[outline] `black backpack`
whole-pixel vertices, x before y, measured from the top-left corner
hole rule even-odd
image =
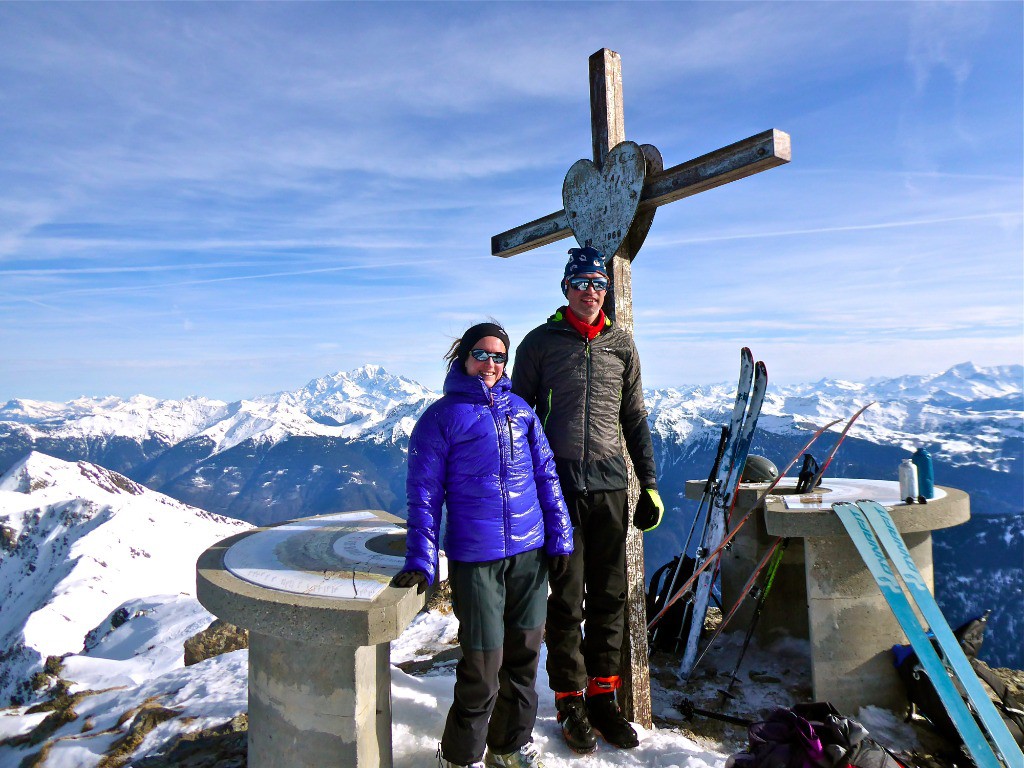
[[[888,750],[870,737],[866,729],[858,721],[842,716],[830,702],[816,702],[792,707],[775,709],[764,720],[750,724],[748,731],[748,747],[743,752],[730,756],[726,763],[726,768],[904,768],[907,764],[899,760]]]
[[[972,667],[986,689],[1015,741],[1024,749],[1024,703],[1011,689],[997,671],[992,669],[977,657],[984,639],[988,613],[968,621],[955,630],[954,634]],[[962,739],[946,710],[937,692],[921,666],[917,656],[911,646],[893,646],[894,661],[899,677],[903,681],[911,708],[910,715],[917,712],[927,718],[935,729],[954,744],[961,745]],[[958,692],[967,700],[966,692],[954,678]],[[941,651],[933,639],[933,643],[941,657]]]
[[[658,568],[651,577],[645,599],[648,622],[655,616],[675,593],[693,574],[695,567],[695,560],[688,556],[677,556],[671,561]],[[690,618],[683,622],[686,611],[687,601],[681,599],[676,601],[654,627],[648,637],[649,647],[653,650],[676,652],[678,644],[685,639],[689,629]],[[684,558],[680,568],[680,557]]]

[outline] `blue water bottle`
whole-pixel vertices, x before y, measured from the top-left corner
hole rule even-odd
[[[934,497],[934,482],[933,463],[929,452],[922,448],[918,448],[913,455],[912,460],[918,471],[918,480],[919,494],[922,500],[930,499]]]

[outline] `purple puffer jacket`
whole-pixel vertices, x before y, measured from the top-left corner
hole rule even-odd
[[[511,393],[511,383],[505,375],[489,390],[480,378],[468,376],[456,362],[446,377],[443,397],[426,409],[410,436],[407,479],[408,519],[406,569],[423,571],[432,585],[435,579],[442,504],[448,509],[444,548],[448,557],[455,561],[478,562],[498,560],[542,547],[550,557],[572,553],[572,527],[560,488],[552,454],[536,414],[521,398]]]

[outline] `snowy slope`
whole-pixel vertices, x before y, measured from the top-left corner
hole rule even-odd
[[[33,452],[0,478],[0,599],[4,608],[0,617],[0,702],[29,696],[28,678],[41,669],[47,657],[81,651],[86,634],[126,600],[149,595],[192,595],[195,588],[194,565],[197,555],[214,542],[250,527],[245,523],[214,515],[153,492],[118,474],[87,462],[69,463]]]

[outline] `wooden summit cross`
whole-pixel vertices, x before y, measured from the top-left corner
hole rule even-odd
[[[604,309],[622,329],[632,334],[631,263],[639,251],[659,206],[789,162],[791,158],[789,135],[773,129],[665,170],[660,152],[651,144],[635,145],[625,141],[620,56],[604,48],[589,57],[589,69],[593,154],[596,171],[605,171],[605,161],[614,148],[618,154],[612,159],[627,169],[612,181],[613,188],[606,196],[591,183],[595,174],[574,175],[579,166],[590,166],[589,161],[579,161],[567,175],[562,197],[575,203],[568,214],[564,209],[492,237],[492,255],[507,257],[546,245],[575,234],[581,245],[595,244],[590,237],[580,238],[582,217],[620,216],[622,207],[632,206],[625,220],[627,231],[597,231],[600,241],[614,243],[614,258],[610,259],[612,282]],[[651,727],[651,711],[644,594],[643,534],[630,526],[627,538],[627,639],[623,649],[623,687],[619,699],[628,718],[646,727]],[[634,509],[640,489],[629,461],[629,508]],[[628,162],[638,163],[639,170],[629,171]],[[607,180],[611,168],[601,177]],[[588,227],[600,226],[591,221]]]

